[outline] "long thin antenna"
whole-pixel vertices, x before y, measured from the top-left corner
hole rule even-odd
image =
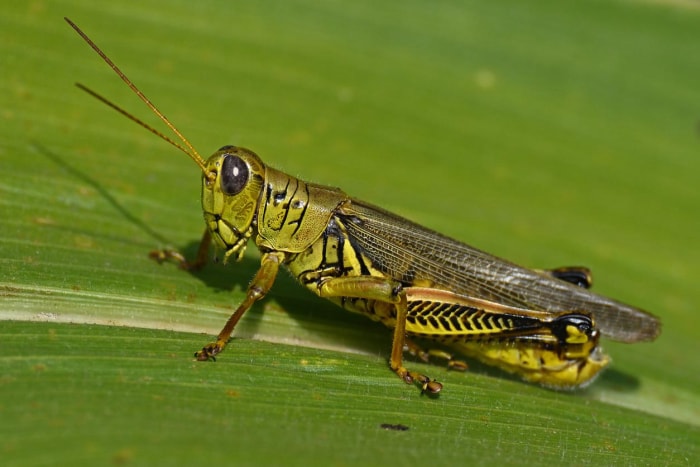
[[[175,141],[128,112],[101,95],[80,83],[75,83],[76,87],[77,87],[95,98],[136,123],[182,151],[189,156],[192,157],[192,156],[187,149]],[[194,161],[198,163],[198,160]]]
[[[200,168],[205,175],[207,174],[205,161],[187,139],[181,133],[156,107],[132,82],[114,63],[79,27],[68,18],[64,17],[65,20],[83,39],[112,69],[143,102],[162,120],[185,145],[189,151],[174,141],[127,112],[100,95],[79,83],[75,83],[80,89],[86,92],[120,113],[163,139],[179,149],[189,156]]]

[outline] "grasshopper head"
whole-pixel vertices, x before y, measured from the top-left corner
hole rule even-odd
[[[202,192],[202,204],[205,221],[217,245],[225,250],[225,262],[232,254],[238,260],[243,254],[248,240],[254,232],[256,214],[263,188],[266,168],[257,155],[249,150],[233,146],[223,146],[206,161],[206,170],[203,175]]]

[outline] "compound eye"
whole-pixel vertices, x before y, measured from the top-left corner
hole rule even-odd
[[[232,155],[225,155],[222,165],[220,182],[222,191],[228,195],[235,195],[241,192],[247,183],[249,178],[249,169],[247,165],[240,157]]]

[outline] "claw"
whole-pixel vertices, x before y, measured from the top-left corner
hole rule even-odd
[[[216,361],[215,355],[221,352],[222,348],[216,343],[212,343],[205,346],[199,351],[195,352],[194,357],[199,361],[207,361],[209,360]]]
[[[436,380],[432,380],[427,376],[420,373],[414,372],[401,367],[395,371],[400,378],[404,380],[407,384],[412,384],[416,383],[420,385],[422,390],[421,394],[436,395],[442,390],[443,385]]]
[[[424,382],[422,386],[422,390],[421,394],[427,393],[430,395],[435,395],[439,393],[442,389],[443,385],[437,381],[433,380]]]
[[[447,365],[448,369],[458,371],[467,371],[469,368],[467,363],[463,361],[459,360],[450,360]]]

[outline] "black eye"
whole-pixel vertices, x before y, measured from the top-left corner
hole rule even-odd
[[[247,165],[242,159],[237,156],[230,155],[226,155],[223,161],[221,171],[221,188],[224,193],[228,195],[235,195],[241,192],[245,186],[249,178],[249,170]]]

